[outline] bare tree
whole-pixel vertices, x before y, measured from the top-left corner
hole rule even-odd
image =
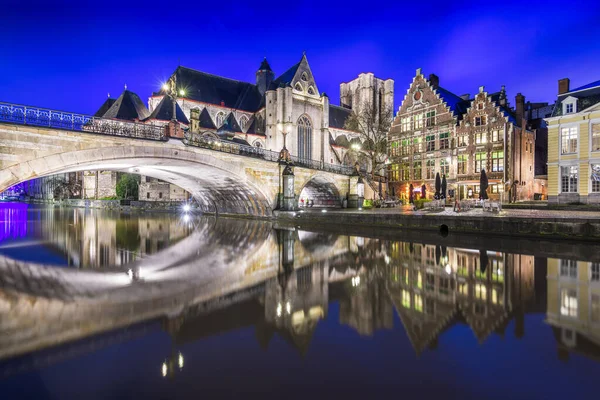
[[[379,108],[375,104],[365,103],[360,107],[357,107],[346,121],[345,125],[345,129],[352,131],[357,132],[362,143],[361,152],[367,158],[371,168],[371,174],[374,176],[376,172],[380,173],[384,168],[387,157],[387,136],[393,120],[393,112],[391,108],[383,107]]]

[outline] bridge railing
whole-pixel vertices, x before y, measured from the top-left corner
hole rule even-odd
[[[200,134],[187,132],[183,140],[184,144],[237,155],[255,158],[267,161],[273,161],[275,162],[279,160],[279,152],[272,151],[266,149],[222,140]],[[350,175],[354,172],[354,168],[350,166],[324,163],[319,161],[291,156],[293,163],[297,166],[326,171],[339,174]]]
[[[21,105],[0,102],[0,122],[4,122],[35,126],[70,130],[94,133],[107,135],[128,137],[162,141],[167,140],[165,128],[164,127],[118,120],[100,118],[83,114],[79,114]]]

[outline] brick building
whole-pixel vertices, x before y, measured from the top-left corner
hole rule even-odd
[[[487,192],[490,198],[509,198],[501,193],[511,190],[517,200],[533,199],[534,185],[535,136],[533,131],[527,129],[524,98],[521,94],[516,95],[516,109],[509,108],[504,87],[497,93],[487,93],[482,86],[476,96],[464,95],[458,96],[440,86],[438,77],[432,74],[426,79],[419,68],[398,111],[389,134],[388,153],[390,158],[389,175],[390,184],[398,197],[409,199],[409,184],[413,185],[415,197],[421,197],[421,186],[426,185],[426,198],[432,198],[435,191],[435,174],[446,175],[449,194],[452,190],[460,199],[479,197],[479,179],[482,168],[486,170],[490,186]]]

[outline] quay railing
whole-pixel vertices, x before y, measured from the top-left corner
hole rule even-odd
[[[151,140],[163,141],[167,140],[166,132],[164,127],[126,121],[95,117],[89,115],[66,112],[42,108],[0,102],[0,122],[52,128],[94,133],[113,136],[118,136]]]
[[[185,134],[183,141],[186,145],[208,149],[243,156],[255,158],[267,161],[271,161],[275,162],[279,161],[279,152],[268,150],[263,148],[246,145],[209,137],[199,134],[189,132]],[[352,175],[355,169],[351,166],[323,163],[319,161],[291,156],[291,159],[295,166],[310,168],[345,175]]]

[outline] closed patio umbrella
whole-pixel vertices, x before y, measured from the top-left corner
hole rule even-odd
[[[441,181],[439,173],[440,172],[436,173],[435,184],[435,193],[434,198],[436,199],[440,199]]]
[[[441,197],[442,199],[446,199],[447,184],[446,175],[444,174],[442,179],[441,186]]]
[[[481,170],[480,181],[480,199],[487,200],[488,198],[487,193],[488,183],[488,179],[484,168]]]

